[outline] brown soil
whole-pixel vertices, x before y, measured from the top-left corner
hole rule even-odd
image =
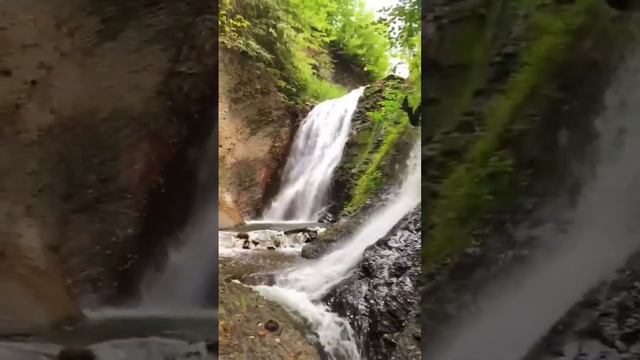
[[[220,298],[219,309],[220,313],[219,332],[219,358],[226,360],[286,360],[307,360],[320,359],[317,349],[310,345],[299,329],[297,324],[285,310],[278,305],[267,301],[249,288],[243,285],[232,283],[221,278],[219,290]],[[278,329],[272,332],[265,328],[265,324],[270,321],[275,321],[278,325]]]

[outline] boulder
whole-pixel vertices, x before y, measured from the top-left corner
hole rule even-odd
[[[373,360],[394,358],[401,359],[409,359],[411,354],[419,352],[420,346],[419,332],[420,326],[419,310],[421,265],[420,255],[421,243],[421,209],[418,207],[403,218],[387,235],[365,250],[361,264],[352,275],[343,281],[324,298],[328,306],[343,318],[348,319],[355,332],[359,336],[363,357]],[[401,348],[397,347],[400,342],[404,344]]]

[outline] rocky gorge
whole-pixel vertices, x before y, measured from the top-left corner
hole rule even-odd
[[[360,256],[368,246],[398,242],[392,233],[409,233],[414,251],[416,224],[393,228],[419,201],[417,146],[419,132],[397,105],[412,92],[412,80],[387,74],[387,36],[369,16],[360,18],[364,26],[345,29],[370,31],[363,39],[375,39],[378,58],[367,53],[371,62],[363,65],[357,45],[338,37],[320,48],[308,47],[303,54],[315,63],[300,62],[300,52],[291,52],[294,66],[277,57],[299,43],[293,39],[273,45],[271,37],[258,38],[260,49],[241,41],[231,47],[235,32],[248,32],[238,16],[225,28],[228,12],[218,11],[208,1],[52,1],[30,0],[9,3],[0,10],[0,80],[0,113],[5,120],[0,126],[0,220],[0,291],[5,294],[0,301],[0,355],[18,359],[213,358],[217,351],[226,358],[322,358],[334,353],[327,346],[326,331],[313,327],[284,303],[263,293],[260,287],[275,289],[281,273],[310,260],[300,257],[302,245],[321,244],[313,252],[319,261],[352,243],[358,245],[339,275],[360,267]],[[352,113],[326,117],[326,121],[340,120],[344,151],[337,152],[318,194],[322,215],[288,229],[272,230],[287,223],[261,225],[256,222],[286,186],[286,165],[298,136],[314,109],[337,102],[355,88],[363,92],[344,101]],[[320,311],[322,316],[311,321],[330,319],[348,333],[353,325],[322,304],[322,300],[305,297],[310,311]],[[225,233],[216,241],[217,224],[238,241],[241,256],[220,258],[220,272],[216,262]],[[358,354],[366,342],[353,335],[346,354]],[[417,318],[408,316],[391,330],[397,339],[407,323],[416,324]],[[382,227],[371,228],[365,219],[383,211]],[[413,296],[415,276],[407,274],[407,296]],[[265,3],[246,1],[242,6],[261,8]],[[268,233],[265,242],[256,232]],[[335,286],[346,279],[334,277]],[[314,164],[322,172],[325,164]]]
[[[326,188],[330,189],[326,197],[316,197],[330,206],[314,218],[301,218],[293,212],[283,213],[271,210],[281,204],[290,209],[300,206],[303,211],[313,200],[313,188],[301,188],[310,196],[298,204],[299,197],[276,195],[263,209],[265,219],[237,227],[232,227],[220,234],[220,282],[223,289],[229,286],[240,289],[241,285],[233,285],[234,280],[255,288],[263,297],[248,302],[246,313],[261,312],[272,303],[280,304],[293,315],[262,319],[262,325],[268,320],[277,322],[282,329],[294,329],[312,340],[302,340],[320,350],[312,358],[359,358],[361,346],[364,358],[371,358],[371,351],[378,352],[382,358],[391,354],[393,347],[383,343],[376,348],[367,340],[379,336],[378,332],[360,332],[361,327],[354,328],[357,333],[362,334],[362,339],[341,340],[330,338],[341,334],[330,334],[319,322],[333,323],[344,331],[351,332],[350,325],[334,315],[332,309],[351,323],[375,313],[382,313],[394,305],[398,308],[403,306],[391,298],[368,314],[339,312],[337,303],[327,299],[348,299],[349,295],[341,293],[360,286],[345,280],[335,279],[326,281],[339,281],[342,290],[327,295],[326,300],[303,297],[294,302],[283,300],[304,296],[282,284],[287,273],[295,277],[307,272],[332,276],[333,271],[328,269],[314,271],[305,269],[323,261],[330,258],[358,239],[358,233],[365,230],[369,218],[382,208],[374,205],[374,199],[392,196],[389,192],[400,183],[412,145],[420,138],[417,129],[410,125],[406,116],[396,118],[394,123],[383,126],[372,119],[368,113],[377,109],[385,98],[385,89],[401,89],[404,79],[391,76],[361,90],[362,94],[355,97],[352,119],[344,118],[352,123],[345,139],[343,153],[336,153],[335,172],[327,172],[321,167],[323,175],[304,177],[310,180],[319,180],[316,176],[326,176]],[[404,287],[389,287],[388,291],[408,298],[412,304],[417,304],[416,293],[419,269],[419,217],[414,214],[410,231],[400,226],[392,229],[394,222],[382,232],[404,238],[405,230],[410,238],[406,244],[400,243],[376,250],[375,237],[359,235],[372,246],[371,254],[365,252],[364,259],[374,258],[376,253],[399,251],[398,257],[404,257],[403,251],[408,251],[413,260],[397,265],[399,271],[412,273],[403,279]],[[354,191],[372,163],[388,180],[368,190],[364,203],[353,206]],[[414,313],[397,319],[393,334],[399,338],[409,323],[416,329],[419,320]],[[379,264],[359,264],[358,256],[355,263],[344,269],[374,267],[370,272],[378,273],[388,264],[384,255]],[[286,167],[280,172],[282,191],[287,191],[287,171],[293,171],[295,154],[290,154]],[[223,352],[227,356],[239,356],[237,335],[229,335],[228,346]],[[243,326],[240,321],[235,321],[228,328],[219,330],[226,334],[236,334]],[[308,143],[298,143],[294,141],[290,151],[304,151]],[[394,133],[392,147],[384,148],[384,140]],[[328,309],[316,308],[315,302],[327,302]],[[251,288],[247,288],[241,298],[253,297]],[[341,341],[353,341],[351,348],[338,345]],[[270,348],[267,335],[262,342],[265,350]],[[311,167],[307,171],[315,171],[314,157],[310,157]],[[413,353],[420,347],[413,337],[413,346]],[[311,113],[305,126],[311,131]],[[412,192],[411,201],[419,201],[419,196]],[[366,298],[376,298],[378,294],[372,291]],[[319,280],[299,283],[303,287]],[[283,222],[286,216],[292,216],[293,221]],[[339,183],[348,177],[350,184]],[[380,245],[390,241],[385,238],[380,240]],[[351,251],[357,256],[363,249]],[[286,347],[290,346],[282,339],[277,338]],[[305,129],[298,127],[298,132],[304,134]],[[231,301],[225,308],[234,308]],[[373,161],[378,156],[383,162]],[[285,295],[292,290],[296,295]],[[382,333],[393,331],[385,328]],[[299,341],[293,347],[299,349]],[[305,308],[296,308],[304,303]],[[329,158],[322,156],[322,162]],[[312,209],[309,214],[317,213]],[[328,118],[323,121],[335,121]],[[382,150],[385,157],[379,155]],[[384,287],[383,281],[378,286]]]

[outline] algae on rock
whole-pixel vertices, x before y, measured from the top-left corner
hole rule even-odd
[[[546,196],[555,189],[565,189],[576,175],[569,173],[569,161],[585,157],[579,153],[586,150],[594,135],[592,120],[598,110],[599,98],[629,36],[629,21],[612,21],[612,12],[603,2],[595,0],[578,0],[567,4],[522,2],[462,2],[455,6],[441,8],[440,18],[432,19],[435,39],[427,58],[434,70],[426,76],[433,78],[434,87],[428,87],[427,118],[434,121],[425,138],[427,170],[423,182],[427,210],[425,214],[427,227],[423,247],[423,265],[432,270],[448,258],[455,258],[466,248],[482,240],[475,233],[490,223],[493,216],[499,213],[513,211],[518,205],[517,199],[525,192],[533,196]],[[478,51],[458,51],[446,47],[452,37],[461,34],[474,38],[473,33],[467,27],[475,27]],[[584,144],[570,156],[561,156],[562,150],[556,141],[562,128],[571,130],[572,141]],[[551,168],[557,170],[553,187],[543,184],[540,175]],[[581,89],[577,99],[570,99],[564,95],[571,89]],[[588,78],[594,84],[587,89],[581,84]],[[453,17],[459,20],[452,24],[445,22]],[[558,154],[541,156],[547,150]]]

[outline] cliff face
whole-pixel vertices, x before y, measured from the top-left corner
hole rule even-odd
[[[505,1],[494,2],[479,0],[450,3],[442,1],[434,6],[426,26],[434,40],[428,46],[426,60],[432,70],[426,73],[426,82],[432,84],[426,90],[425,117],[434,120],[424,128],[424,157],[428,164],[424,177],[424,193],[427,198],[429,211],[425,212],[427,227],[424,252],[426,266],[434,266],[448,257],[455,258],[479,236],[473,235],[495,221],[500,214],[515,213],[525,200],[562,197],[570,203],[580,187],[580,177],[584,167],[588,167],[593,143],[597,135],[593,120],[600,110],[602,95],[616,66],[630,41],[632,27],[629,21],[617,18],[604,2],[587,0],[564,4],[558,3],[527,5]]]
[[[245,218],[256,216],[264,203],[265,195],[272,182],[277,182],[280,168],[284,166],[290,143],[294,135],[298,123],[306,114],[297,112],[278,91],[274,80],[253,60],[232,50],[221,49],[219,79],[219,156],[219,195],[222,202],[219,208],[221,225],[231,226],[241,220],[238,214]]]
[[[420,329],[419,312],[415,314],[420,302],[420,275],[421,211],[419,206],[406,215],[391,231],[365,250],[362,261],[354,271],[325,297],[327,305],[342,317],[348,319],[358,338],[364,356],[368,359],[412,359],[420,357]]]
[[[423,319],[434,325],[426,330],[429,343],[442,324],[461,312],[474,300],[474,293],[486,283],[524,258],[541,241],[535,236],[519,243],[511,230],[540,210],[548,206],[571,207],[580,191],[585,174],[591,170],[595,141],[598,135],[594,120],[601,111],[603,95],[617,66],[637,38],[637,25],[607,7],[604,1],[581,0],[532,4],[504,1],[442,1],[433,3],[425,25],[432,40],[427,46],[426,60],[431,71],[425,73],[427,83],[425,108],[426,118],[434,120],[424,129],[423,161],[427,164],[423,177],[423,186],[425,226],[422,255],[424,268],[427,272]],[[450,304],[446,310],[439,304]]]
[[[187,217],[192,197],[189,186],[195,182],[195,165],[214,125],[216,70],[215,18],[213,5],[208,1],[155,1],[149,2],[28,0],[4,4],[0,15],[2,47],[0,51],[0,116],[4,119],[0,124],[0,232],[7,254],[0,258],[0,265],[8,269],[3,275],[15,273],[3,286],[15,283],[42,298],[58,299],[63,309],[70,300],[62,296],[65,280],[73,294],[80,296],[91,294],[102,300],[116,298],[134,286],[123,279],[134,279],[141,268],[145,251],[157,245],[161,238],[180,227]],[[39,271],[54,279],[45,284],[22,279],[36,278]],[[20,257],[21,254],[43,253],[42,257]]]
[[[406,85],[402,78],[391,75],[386,78],[368,85],[360,99],[352,120],[350,137],[345,145],[342,159],[335,172],[331,188],[329,213],[334,216],[343,215],[351,215],[368,206],[375,198],[397,182],[398,174],[414,143],[419,138],[419,129],[411,126],[408,118],[404,112],[389,111],[389,103],[393,103],[404,96]]]

